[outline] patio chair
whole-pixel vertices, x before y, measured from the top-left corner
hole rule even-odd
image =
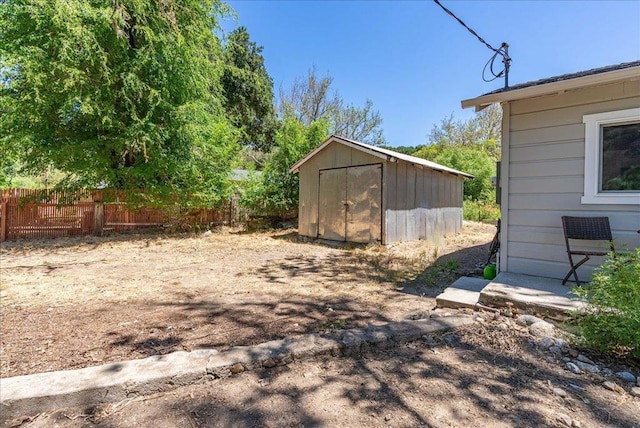
[[[571,268],[561,283],[565,285],[571,275],[573,274],[576,284],[581,285],[577,273],[576,269],[589,260],[593,256],[604,256],[609,253],[606,251],[590,251],[581,249],[577,250],[571,249],[570,240],[609,241],[610,252],[614,251],[613,239],[611,231],[608,217],[582,217],[562,216],[562,220],[567,252]],[[573,256],[584,256],[579,262],[574,263]]]

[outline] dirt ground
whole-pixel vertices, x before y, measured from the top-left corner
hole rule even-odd
[[[31,428],[56,426],[63,428],[152,426],[157,428],[180,427],[419,427],[640,427],[640,398],[634,398],[626,392],[614,392],[601,386],[604,379],[601,375],[576,375],[564,369],[561,361],[549,359],[549,353],[532,346],[526,328],[518,325],[511,319],[483,313],[484,321],[472,326],[409,343],[398,348],[373,352],[358,359],[336,358],[310,360],[185,387],[167,393],[129,399],[108,405],[59,410],[14,422]]]
[[[0,247],[0,342],[0,376],[7,377],[63,369],[70,369],[184,350],[211,348],[222,350],[234,345],[248,345],[292,335],[401,320],[412,314],[428,312],[435,306],[435,296],[459,276],[479,274],[478,265],[486,261],[488,245],[495,231],[495,226],[479,223],[465,223],[463,233],[433,244],[421,241],[386,247],[372,245],[361,248],[337,248],[319,244],[299,242],[294,229],[255,233],[227,230],[195,235],[140,234],[2,243]]]
[[[297,241],[294,230],[251,233],[228,231],[186,236],[140,235],[14,243],[0,245],[2,377],[91,365],[176,351],[252,344],[289,335],[361,326],[431,313],[435,295],[459,276],[479,274],[478,266],[486,261],[488,245],[496,229],[490,225],[467,223],[462,234],[431,245],[420,241],[387,247],[337,248]],[[489,312],[476,312],[477,324],[386,350],[373,351],[360,358],[321,358],[210,381],[155,395],[128,399],[119,403],[58,410],[9,422],[9,426],[78,428],[87,426],[112,427],[152,426],[157,427],[360,427],[469,427],[617,427],[640,428],[640,399],[629,395],[629,386],[608,377],[621,387],[617,392],[604,388],[601,374],[574,374],[565,369],[563,361],[534,346],[534,338],[512,319]],[[607,359],[604,363],[613,370],[640,372],[640,366]],[[586,354],[601,364],[602,357]]]

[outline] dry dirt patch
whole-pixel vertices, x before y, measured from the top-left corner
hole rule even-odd
[[[484,262],[495,227],[478,223],[466,223],[462,234],[446,238],[438,243],[414,242],[385,247],[373,245],[362,248],[336,248],[298,241],[295,229],[250,234],[226,230],[204,235],[127,235],[30,242],[4,243],[0,247],[1,337],[0,376],[5,377],[54,370],[74,368],[183,350],[206,348],[226,349],[230,346],[253,344],[290,335],[400,320],[412,313],[428,311],[434,307],[434,296],[459,276],[477,273],[477,264]]]

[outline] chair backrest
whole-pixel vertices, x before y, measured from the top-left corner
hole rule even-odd
[[[568,239],[597,240],[604,240],[611,241],[613,240],[608,217],[584,217],[562,216],[562,220],[565,236]]]

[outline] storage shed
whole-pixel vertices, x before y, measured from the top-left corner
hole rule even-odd
[[[361,243],[378,242],[384,244],[422,239],[436,241],[444,235],[461,232],[462,222],[463,181],[471,175],[433,162],[337,136],[332,136],[294,165],[289,171],[299,173],[299,235],[304,237]]]

